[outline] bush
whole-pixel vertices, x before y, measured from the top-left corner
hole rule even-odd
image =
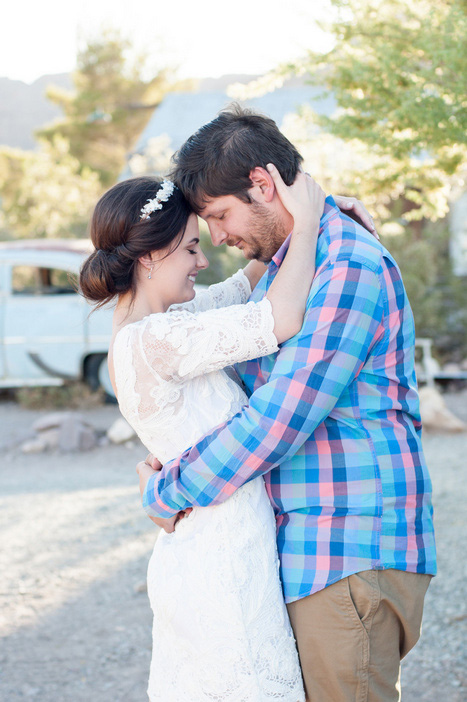
[[[409,228],[403,234],[383,238],[383,242],[396,260],[401,270],[404,283],[414,313],[416,333],[418,337],[427,337],[432,339],[436,354],[442,362],[450,361],[459,362],[467,357],[467,277],[456,276],[453,272],[449,254],[449,231],[445,222],[427,223],[423,229],[423,238],[416,238]]]
[[[105,401],[105,394],[103,390],[93,391],[85,383],[75,382],[59,386],[41,387],[24,387],[16,390],[16,399],[20,405],[27,409],[35,410],[42,409],[48,410],[63,409],[83,409],[102,405]]]

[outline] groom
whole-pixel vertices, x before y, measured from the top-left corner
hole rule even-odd
[[[194,505],[206,506],[224,501],[241,485],[262,473],[277,519],[277,539],[284,593],[298,647],[307,695],[312,702],[389,701],[400,699],[400,660],[418,640],[425,592],[436,569],[430,482],[421,446],[419,407],[414,368],[414,322],[399,271],[393,258],[374,237],[339,210],[331,196],[327,198],[317,246],[316,271],[301,332],[281,346],[275,355],[243,363],[236,369],[251,394],[249,405],[228,422],[221,425],[178,458],[149,475],[142,500],[149,516],[175,521],[177,513]],[[245,257],[269,262],[267,271],[250,298],[256,300],[263,298],[286,254],[293,222],[277,195],[267,164],[274,163],[287,185],[293,182],[302,160],[296,149],[269,119],[233,105],[188,139],[176,155],[174,178],[197,213],[207,222],[214,244],[240,247]],[[140,475],[149,469],[139,465]]]

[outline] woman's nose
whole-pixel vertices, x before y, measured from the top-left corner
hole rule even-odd
[[[209,266],[209,262],[206,256],[201,252],[199,255],[197,263],[197,268],[201,269],[205,269]]]

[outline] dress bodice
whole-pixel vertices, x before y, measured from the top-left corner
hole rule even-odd
[[[232,367],[234,363],[268,354],[277,351],[277,341],[273,333],[274,321],[270,302],[266,297],[260,302],[247,302],[250,292],[248,280],[240,270],[234,276],[197,294],[192,302],[172,307],[167,313],[152,314],[137,322],[129,324],[119,331],[115,338],[113,352],[115,375],[120,410],[145,445],[163,464],[188,448],[203,435],[238,412],[248,400]]]

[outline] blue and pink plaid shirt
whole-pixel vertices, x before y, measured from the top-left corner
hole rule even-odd
[[[278,353],[241,364],[237,369],[251,395],[250,404],[228,422],[220,425],[149,480],[142,502],[150,516],[168,517],[192,505],[204,506],[224,501],[242,484],[262,474],[277,517],[277,539],[284,593],[287,603],[302,598],[354,573],[370,569],[396,569],[435,575],[436,561],[431,499],[431,484],[422,449],[419,404],[414,367],[414,321],[395,259],[368,232],[340,212],[331,196],[327,198],[318,240],[316,271],[301,332],[282,345]],[[288,238],[275,256],[251,297],[258,301],[265,295],[288,249]]]

